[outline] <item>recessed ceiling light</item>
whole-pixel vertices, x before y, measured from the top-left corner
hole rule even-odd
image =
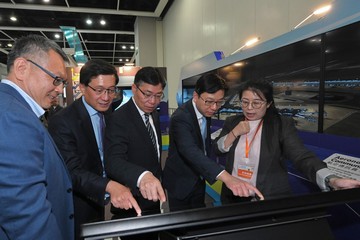
[[[90,25],[92,24],[92,20],[91,19],[87,19],[86,22],[89,26]]]
[[[124,59],[119,59],[120,62],[124,61],[122,60]]]
[[[10,42],[9,44],[8,42],[7,47],[12,47],[13,46]]]
[[[43,0],[44,3],[49,3],[51,1],[49,0]]]
[[[130,49],[134,49],[134,46],[130,46]]]
[[[106,21],[102,19],[101,21],[100,19],[100,24],[102,25],[106,25]]]
[[[126,46],[124,45],[123,44],[122,49],[126,49]]]
[[[127,62],[130,60],[128,59],[124,60]]]
[[[53,36],[57,39],[59,39],[60,38],[60,34],[56,34]]]
[[[17,21],[17,18],[14,16],[13,16],[9,18],[11,19],[9,20],[13,21]]]

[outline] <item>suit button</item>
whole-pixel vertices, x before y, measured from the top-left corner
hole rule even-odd
[[[70,214],[69,219],[73,219],[74,217],[74,215],[72,214]]]
[[[72,192],[72,188],[70,188],[66,190],[68,191],[66,192],[71,193]]]

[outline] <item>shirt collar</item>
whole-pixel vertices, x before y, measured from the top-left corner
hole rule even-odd
[[[133,100],[133,96],[131,99],[136,107],[140,115],[142,116],[146,113],[140,109],[137,105],[134,99]]]
[[[87,103],[85,100],[84,96],[82,96],[82,101],[86,109],[90,116],[91,116],[95,115],[99,112],[96,110],[88,104]]]
[[[23,90],[17,85],[13,82],[9,80],[5,79],[4,78],[1,82],[9,85],[15,89],[25,100],[29,105],[38,118],[44,114],[45,112],[45,110],[31,97]]]
[[[204,117],[199,111],[197,108],[195,103],[193,99],[192,102],[192,104],[196,114],[196,116],[198,120],[203,118]]]

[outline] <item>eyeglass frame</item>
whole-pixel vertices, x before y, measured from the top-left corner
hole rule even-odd
[[[248,101],[248,102],[245,107],[243,104],[243,99],[241,99],[240,102],[241,107],[244,108],[248,108],[250,104],[252,108],[255,109],[259,109],[266,103],[268,102],[266,101],[260,100],[252,101]],[[255,107],[254,104],[254,102],[259,103],[260,103],[259,107]]]
[[[87,85],[87,87],[88,87],[94,91],[97,96],[100,96],[104,94],[105,93],[106,93],[110,96],[112,96],[119,92],[119,88],[115,86],[114,89],[106,88],[108,89],[104,88],[100,89],[99,87],[98,89],[91,87],[93,86]],[[109,92],[112,91],[114,92]]]
[[[65,88],[68,84],[67,80],[64,79],[59,76],[56,75],[43,67],[35,62],[29,59],[25,59],[36,66],[44,72],[54,79],[53,84],[54,86],[58,86],[62,84]]]
[[[161,101],[164,97],[164,93],[162,91],[161,96],[156,96],[160,94],[150,94],[146,93],[142,90],[135,84],[136,88],[142,93],[146,101],[147,100],[151,100],[149,99],[153,98],[157,101]]]
[[[224,100],[215,101],[211,100],[207,100],[203,99],[198,93],[199,98],[204,101],[205,105],[209,107],[213,106],[215,103],[218,108],[223,107],[226,102],[226,100],[222,99]],[[221,103],[219,106],[220,101]]]

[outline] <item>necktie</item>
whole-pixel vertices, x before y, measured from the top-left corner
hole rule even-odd
[[[48,126],[47,120],[45,116],[45,114],[44,114],[39,117],[39,118],[43,125],[47,128]]]
[[[99,134],[100,132],[99,136],[100,136],[99,143],[99,147],[103,152],[103,148],[104,142],[103,143],[105,131],[105,126],[104,117],[102,113],[98,112],[97,114],[99,117]]]
[[[201,121],[201,133],[203,141],[204,149],[206,149],[205,141],[206,139],[207,131],[206,126],[207,128],[206,123],[206,118],[204,116],[200,119]]]
[[[99,112],[97,114],[99,117],[99,145],[99,149],[101,161],[103,168],[103,177],[106,177],[105,168],[104,170],[103,156],[104,146],[104,142],[105,126],[104,117],[103,113]]]
[[[144,114],[145,120],[145,124],[149,134],[154,147],[157,154],[158,148],[157,150],[157,145],[156,141],[155,134],[149,120],[149,114],[147,113]]]

